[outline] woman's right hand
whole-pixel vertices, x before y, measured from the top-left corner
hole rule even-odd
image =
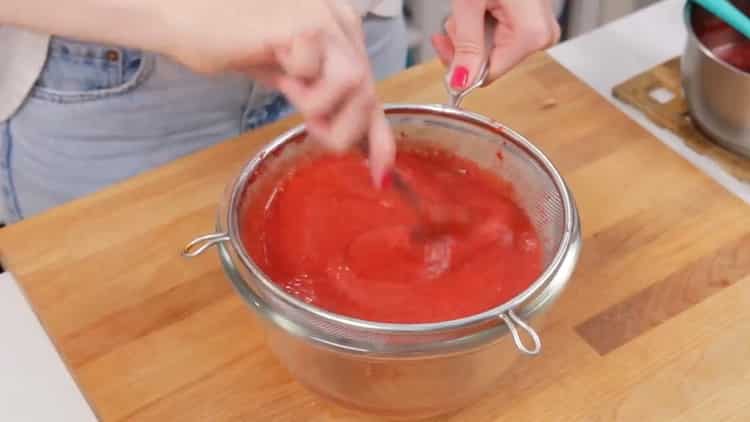
[[[445,23],[445,34],[435,34],[432,38],[432,42],[440,59],[450,70],[452,86],[457,89],[465,88],[476,80],[485,57],[489,58],[489,69],[485,84],[489,85],[533,53],[544,49],[558,42],[560,35],[560,27],[554,14],[551,0],[452,0],[452,13]],[[486,52],[485,18],[488,14],[495,22],[491,50]]]
[[[1,0],[0,5],[0,24],[15,25],[87,41],[121,45],[153,51],[167,55],[198,72],[209,73],[239,71],[279,89],[303,115],[312,136],[331,149],[341,150],[367,139],[370,145],[370,166],[375,183],[379,185],[394,161],[395,143],[375,91],[375,83],[368,61],[360,17],[346,0],[133,0],[123,2],[108,0],[66,0],[64,8],[59,8],[59,0]]]
[[[157,49],[196,71],[211,73],[239,71],[268,84],[281,91],[303,116],[310,134],[328,148],[339,151],[350,147],[357,142],[369,141],[370,165],[374,182],[379,186],[395,158],[395,143],[381,105],[376,96],[374,78],[370,70],[360,17],[345,0],[315,0],[309,1],[287,0],[213,0],[161,0],[162,12],[167,24],[166,34],[155,43]]]

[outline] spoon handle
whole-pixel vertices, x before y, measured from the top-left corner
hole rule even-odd
[[[420,209],[421,201],[419,196],[413,188],[406,182],[397,169],[394,166],[391,170],[391,178],[392,184],[396,191],[400,193],[403,198],[415,209]],[[369,144],[365,141],[357,143],[357,146],[360,151],[365,157],[369,157]]]

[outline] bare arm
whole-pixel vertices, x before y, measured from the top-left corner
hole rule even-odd
[[[65,0],[64,5],[58,0],[1,0],[0,5],[0,24],[14,25],[45,33],[50,33],[88,41],[122,45],[158,51],[165,47],[157,41],[161,38],[166,22],[157,6],[158,1],[138,0]]]

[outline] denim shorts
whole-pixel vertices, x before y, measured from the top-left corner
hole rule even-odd
[[[138,50],[87,43],[53,36],[50,45],[46,64],[34,88],[19,111],[8,120],[0,123],[0,221],[11,223],[36,214],[178,158],[279,119],[294,111],[282,95],[237,75],[208,76],[196,74],[162,56]],[[376,78],[384,78],[404,68],[406,60],[406,38],[403,18],[381,18],[369,15],[364,22],[368,51]]]

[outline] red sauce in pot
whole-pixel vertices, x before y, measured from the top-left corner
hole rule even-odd
[[[750,40],[735,30],[723,21],[706,11],[701,7],[697,5],[693,5],[694,9],[692,21],[694,31],[696,35],[700,40],[702,44],[712,51],[716,57],[739,70],[746,72],[750,72]],[[750,13],[750,3],[746,2],[733,2],[735,6],[746,14]]]
[[[358,154],[328,155],[301,162],[275,186],[270,188],[244,210],[242,218],[242,240],[250,254],[267,275],[288,292],[302,300],[338,314],[379,322],[412,323],[434,322],[469,316],[500,305],[526,289],[541,273],[541,251],[539,238],[525,213],[514,200],[513,190],[510,184],[470,162],[449,153],[435,150],[403,150],[398,153],[396,164],[401,174],[426,202],[447,207],[461,204],[471,216],[469,226],[426,240],[417,240],[411,235],[420,222],[418,213],[392,188],[377,190],[372,186],[366,161]]]
[[[719,48],[715,48],[713,51],[717,57],[736,68],[745,72],[750,72],[750,41],[744,41],[725,45]]]

